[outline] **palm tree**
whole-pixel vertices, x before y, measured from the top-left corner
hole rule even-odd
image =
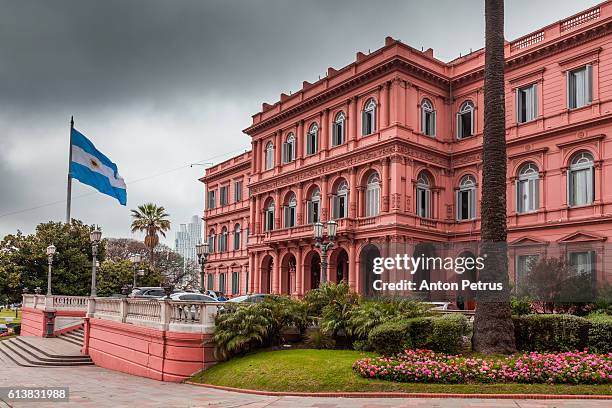
[[[145,236],[144,243],[149,251],[149,263],[153,266],[153,250],[159,243],[159,235],[165,238],[165,232],[170,230],[170,221],[166,218],[170,217],[163,206],[158,206],[152,203],[148,203],[138,206],[138,209],[131,209],[133,220],[131,226],[132,233],[137,232],[145,232]]]
[[[484,83],[484,125],[483,148],[483,182],[481,208],[481,228],[482,254],[486,254],[485,267],[480,273],[480,280],[484,282],[500,282],[504,285],[501,293],[479,292],[474,324],[473,347],[475,351],[487,353],[510,353],[515,351],[514,331],[509,300],[508,274],[506,206],[506,182],[507,162],[505,132],[504,31],[504,0],[485,0],[485,60]]]

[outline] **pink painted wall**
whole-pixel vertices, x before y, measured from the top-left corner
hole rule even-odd
[[[32,336],[43,337],[45,332],[45,320],[44,313],[42,310],[25,307],[22,309],[21,332],[21,336]]]
[[[136,326],[131,324],[108,321],[93,318],[86,321],[85,330],[86,344],[83,351],[90,355],[95,364],[102,367],[135,375],[163,381],[179,382],[202,370],[214,364],[213,347],[205,343],[210,336],[196,333],[177,333]]]

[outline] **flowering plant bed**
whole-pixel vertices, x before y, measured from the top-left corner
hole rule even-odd
[[[353,364],[353,370],[363,377],[388,380],[397,382],[420,383],[525,383],[570,384],[612,384],[612,353],[603,355],[580,352],[549,353],[545,354],[534,352],[499,358],[471,358],[458,355],[454,356],[437,353],[427,350],[406,350],[405,352],[391,357],[369,357],[358,360]]]

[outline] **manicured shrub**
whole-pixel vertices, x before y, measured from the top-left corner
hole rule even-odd
[[[571,351],[584,349],[588,344],[588,337],[590,324],[587,319],[567,314],[532,314],[513,318],[515,330],[515,337],[517,349],[529,351]]]
[[[520,316],[529,314],[531,311],[531,300],[527,297],[522,297],[518,298],[514,297],[511,300],[512,315]]]
[[[463,346],[462,337],[466,335],[469,330],[468,321],[464,315],[456,314],[451,315],[445,315],[432,319],[432,331],[430,341],[430,348],[435,351],[450,354],[459,354],[462,350]]]
[[[329,335],[319,328],[313,328],[308,330],[307,329],[305,342],[309,347],[319,349],[333,349],[335,346],[335,341],[333,337]]]
[[[410,329],[410,320],[397,320],[395,321],[389,321],[375,327],[370,333],[368,337],[368,342],[371,348],[377,352],[384,355],[392,355],[398,353],[407,348],[411,348]]]
[[[358,298],[357,294],[351,290],[349,286],[346,282],[343,281],[337,284],[333,282],[323,284],[318,288],[310,290],[304,295],[304,302],[306,305],[309,316],[314,317],[318,317],[322,316],[324,308],[334,302],[344,302],[356,303]]]
[[[402,382],[443,383],[533,383],[566,384],[612,384],[612,355],[601,355],[582,352],[571,352],[542,354],[534,352],[494,359],[468,358],[436,353],[429,350],[410,350],[392,357],[367,358],[356,361],[353,365],[353,370],[363,377]]]
[[[588,345],[589,351],[597,353],[608,353],[612,352],[612,316],[602,313],[595,313],[588,316],[590,324],[588,335]]]
[[[381,298],[374,300],[363,300],[352,310],[349,322],[349,327],[353,335],[360,339],[366,339],[371,330],[381,324],[391,320],[404,319],[425,316],[430,314],[431,305],[407,299],[387,298]]]

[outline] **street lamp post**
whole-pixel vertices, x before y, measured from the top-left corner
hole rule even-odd
[[[320,283],[321,285],[325,283],[327,279],[327,252],[334,246],[334,242],[336,238],[337,228],[337,224],[334,220],[327,221],[327,232],[325,235],[324,224],[320,222],[315,223],[313,230],[316,242],[315,246],[321,248],[321,276]]]
[[[209,253],[208,243],[204,242],[196,245],[196,253],[198,258],[198,262],[201,266],[201,272],[200,276],[201,280],[200,287],[202,293],[204,293],[205,287],[204,281],[205,275],[205,267]]]
[[[48,259],[48,271],[47,292],[47,296],[48,296],[52,295],[51,284],[52,271],[52,267],[53,257],[56,251],[56,247],[52,244],[47,247],[46,252]]]
[[[142,255],[137,253],[130,256],[130,260],[133,266],[133,288],[136,288],[137,280],[137,274],[138,268],[140,264],[142,261]]]
[[[92,245],[92,268],[91,289],[90,296],[93,297],[97,296],[96,287],[97,259],[97,251],[101,238],[101,234],[102,234],[100,230],[96,228],[90,234],[90,238]]]

